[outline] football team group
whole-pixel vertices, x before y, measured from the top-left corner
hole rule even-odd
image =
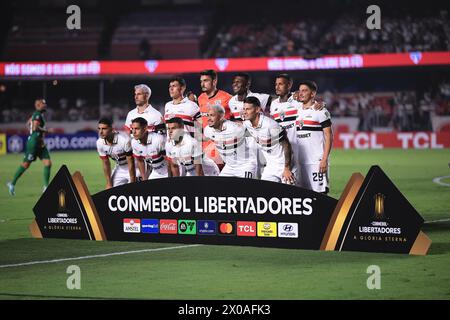
[[[166,103],[163,114],[149,104],[152,92],[149,86],[142,84],[134,86],[135,108],[128,112],[122,132],[115,131],[113,122],[107,118],[99,119],[97,149],[102,162],[107,188],[148,179],[183,176],[221,176],[258,179],[295,185],[322,193],[329,193],[329,160],[333,139],[330,115],[323,103],[316,100],[318,89],[316,83],[310,80],[300,81],[295,89],[293,79],[287,74],[279,74],[275,80],[275,95],[251,92],[251,76],[246,73],[235,74],[232,83],[233,96],[218,88],[218,75],[213,69],[199,73],[202,93],[198,98],[193,92],[186,92],[186,81],[180,77],[169,79],[169,93],[172,100]],[[45,99],[40,98],[35,100],[35,111],[29,121],[30,132],[23,160],[11,181],[7,183],[10,195],[14,195],[17,180],[38,157],[44,162],[44,191],[48,185],[52,163],[44,141],[45,134],[53,132],[45,126],[44,113],[47,105]],[[111,169],[110,158],[116,164]]]

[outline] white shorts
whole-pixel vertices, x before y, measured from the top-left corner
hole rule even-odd
[[[150,181],[150,179],[167,178],[168,176],[168,170],[166,165],[162,165],[164,166],[160,168],[155,170],[156,169],[152,168],[152,172],[150,174],[148,178]]]
[[[130,183],[130,176],[128,168],[128,165],[120,165],[122,166],[117,166],[113,169],[111,177],[113,186],[114,187],[129,183]]]
[[[306,189],[312,190],[316,192],[328,192],[329,188],[329,166],[326,174],[319,174],[319,164],[304,164],[300,166],[300,173],[299,177],[300,182],[298,185]]]
[[[256,141],[253,137],[247,137],[246,140],[247,140],[248,148],[250,149],[250,153],[251,161],[256,161],[256,178],[259,179],[262,177],[262,172],[263,172],[266,165],[266,160],[261,150],[260,150]]]
[[[277,182],[281,183],[282,182],[282,177],[284,169],[284,163],[283,166],[273,166],[272,164],[268,163],[264,168],[264,169],[261,176],[261,180],[263,180]]]
[[[202,161],[202,165],[203,171],[205,176],[218,176],[220,172],[220,171],[216,163],[212,160],[210,158],[204,157]],[[180,167],[184,168],[184,172],[186,172],[185,176],[197,176],[194,165],[190,170],[187,170],[187,168],[183,166]]]
[[[232,177],[247,178],[251,178],[256,179],[257,177],[256,173],[257,173],[256,163],[253,163],[249,162],[249,163],[239,167],[233,167],[226,164],[223,168],[219,175],[220,176]]]

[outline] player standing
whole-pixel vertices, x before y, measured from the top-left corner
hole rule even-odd
[[[301,82],[299,86],[299,101],[304,104],[298,111],[296,123],[297,139],[299,147],[300,177],[302,187],[318,192],[328,193],[329,189],[329,157],[332,146],[333,138],[330,114],[325,107],[321,110],[315,110],[313,107],[318,88],[315,82],[307,80]]]
[[[106,180],[106,189],[117,186],[136,181],[135,164],[132,155],[132,151],[130,138],[127,136],[114,131],[112,127],[112,121],[105,118],[99,119],[98,126],[99,138],[97,141],[97,150],[102,161],[104,175]],[[115,168],[111,171],[111,167],[109,159],[112,159],[116,164]]]
[[[276,121],[262,114],[259,100],[255,97],[247,97],[244,101],[244,110],[243,115],[245,119],[244,125],[250,134],[256,141],[258,147],[262,152],[267,162],[261,177],[262,180],[278,182],[283,182],[289,184],[295,184],[295,178],[291,171],[291,162],[292,152],[290,144],[287,138],[284,129],[278,125]]]
[[[163,127],[164,129],[163,118],[160,112],[150,105],[149,101],[151,94],[151,89],[147,85],[143,84],[139,84],[134,87],[134,93],[136,108],[128,112],[125,122],[125,128],[131,133],[131,126],[132,120],[138,117],[143,117],[147,121],[148,125],[148,130],[155,131]]]
[[[213,70],[206,70],[200,73],[200,83],[202,94],[198,98],[198,102],[200,109],[201,115],[202,127],[205,128],[208,124],[208,111],[210,106],[217,105],[221,105],[225,110],[225,118],[230,119],[231,115],[229,105],[228,105],[231,95],[224,91],[217,88],[218,80],[218,74]],[[216,150],[212,141],[206,141],[201,144],[205,154],[217,164],[222,166],[223,162]]]
[[[245,178],[256,178],[256,159],[253,152],[249,149],[246,137],[246,128],[240,124],[225,119],[225,109],[221,106],[211,106],[209,110],[208,125],[204,130],[205,137],[213,141],[221,157],[224,161],[225,165],[220,173],[220,176],[231,176]]]
[[[216,176],[219,174],[219,170],[216,164],[210,159],[203,156],[203,154],[200,143],[188,133],[184,131],[184,121],[180,118],[176,117],[167,120],[167,130],[169,139],[166,143],[166,152],[169,163],[169,176],[180,176],[180,166],[182,166],[186,176]]]
[[[259,99],[263,113],[268,105],[269,106],[271,102],[271,96],[268,94],[255,93],[250,91],[251,82],[251,78],[249,74],[245,73],[239,73],[234,76],[232,83],[232,87],[234,95],[230,98],[229,104],[230,110],[234,120],[243,121],[245,120],[242,117],[244,101],[246,97],[254,96]]]
[[[44,167],[44,182],[43,191],[45,191],[49,183],[50,172],[52,163],[50,159],[50,155],[48,150],[46,147],[44,140],[45,133],[50,131],[46,129],[45,124],[44,113],[46,110],[47,105],[45,99],[41,98],[35,99],[35,111],[32,115],[29,121],[30,129],[30,134],[26,144],[25,153],[22,164],[20,165],[15,174],[12,181],[7,183],[7,185],[10,195],[15,195],[15,186],[18,180],[21,176],[29,167],[33,161],[35,161],[38,156],[42,160]]]
[[[132,130],[134,139],[132,139],[132,145],[133,155],[137,160],[138,169],[143,180],[168,177],[168,170],[166,160],[164,159],[165,153],[165,135],[154,132],[149,132],[147,129],[147,122],[143,117],[139,117],[132,120]]]
[[[293,82],[292,78],[287,74],[279,74],[275,80],[275,91],[278,98],[273,100],[270,106],[270,115],[286,132],[286,136],[290,143],[292,148],[292,171],[295,177],[297,186],[300,183],[298,167],[300,167],[297,154],[299,149],[298,148],[295,123],[298,111],[301,105],[293,96],[291,93]]]
[[[171,118],[176,117],[183,119],[185,126],[185,131],[189,133],[193,138],[197,126],[200,132],[201,129],[200,125],[197,120],[201,117],[199,108],[197,104],[191,101],[188,97],[184,97],[184,93],[186,89],[186,83],[184,79],[180,77],[173,77],[169,82],[169,94],[172,99],[173,100],[166,103],[165,108],[164,120],[166,121]]]

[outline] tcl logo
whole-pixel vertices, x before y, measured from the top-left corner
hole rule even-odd
[[[237,235],[240,236],[256,236],[256,222],[248,221],[238,221],[237,224]]]

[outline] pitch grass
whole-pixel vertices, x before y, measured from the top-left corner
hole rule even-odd
[[[171,299],[450,299],[450,222],[425,224],[424,230],[433,241],[429,255],[423,257],[392,254],[345,252],[332,252],[205,245],[165,251],[151,252],[6,268],[0,268],[0,299],[62,299],[67,298],[98,299],[102,298]],[[35,162],[17,184],[15,197],[9,197],[5,184],[12,176],[21,160],[21,155],[0,156],[0,265],[102,254],[115,252],[177,246],[173,244],[149,243],[105,242],[48,239],[38,240],[30,237],[28,226],[33,217],[32,208],[42,192],[42,163]],[[450,188],[432,183],[434,177],[449,175],[450,150],[407,150],[348,151],[334,150],[331,167],[331,196],[338,198],[352,173],[361,172],[364,176],[371,165],[378,163],[426,220],[450,219]],[[54,164],[52,176],[62,164],[66,164],[71,172],[81,171],[92,195],[103,189],[104,183],[100,162],[94,152],[53,152],[52,156]],[[68,276],[66,272],[68,265],[78,265],[81,269],[81,290],[70,290],[65,286]],[[381,270],[381,290],[368,290],[366,284],[368,276],[366,272],[368,265],[378,265]]]

